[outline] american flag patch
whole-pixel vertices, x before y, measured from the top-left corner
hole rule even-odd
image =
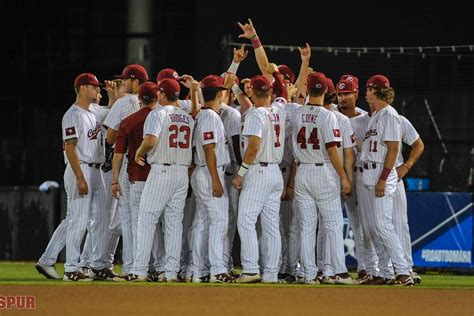
[[[341,133],[340,135],[340,129],[333,129],[333,133],[335,137],[340,137]]]
[[[203,135],[204,140],[210,140],[214,139],[214,136],[213,131],[209,131],[211,132],[204,132]]]
[[[69,127],[65,129],[65,135],[68,136],[75,135],[76,133],[74,125],[73,127]]]

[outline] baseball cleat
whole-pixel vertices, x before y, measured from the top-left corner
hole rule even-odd
[[[233,283],[235,282],[235,278],[230,275],[226,273],[220,273],[222,274],[212,275],[210,278],[209,282],[212,283]]]
[[[415,285],[417,284],[421,284],[422,279],[421,278],[416,272],[411,272],[411,278],[412,278]]]
[[[242,273],[240,277],[237,279],[237,283],[257,283],[261,281],[262,279],[259,273],[251,273],[253,274],[247,273]]]
[[[38,273],[42,274],[48,279],[53,279],[60,280],[61,278],[57,273],[55,269],[54,265],[50,266],[44,265],[38,263],[35,265],[35,269],[39,272]]]
[[[104,268],[99,270],[92,268],[90,270],[90,277],[96,280],[113,281],[119,281],[119,277],[110,269],[108,268]]]
[[[304,280],[304,284],[313,285],[319,285],[320,283],[318,279],[316,278],[308,280]]]
[[[208,275],[201,277],[193,276],[192,281],[192,283],[208,283],[210,279],[210,275]]]
[[[130,273],[131,274],[124,275],[126,276],[121,276],[120,279],[124,281],[131,282],[146,282],[147,280],[147,276],[143,275],[138,275]]]
[[[90,282],[94,280],[91,278],[79,271],[75,271],[73,272],[64,272],[63,281],[67,281],[84,282]]]
[[[413,286],[414,284],[413,280],[410,275],[399,275],[394,279],[392,280],[388,283],[386,284],[393,286]]]
[[[341,273],[335,275],[335,284],[342,285],[351,285],[356,284],[356,283],[352,277],[347,273]]]
[[[364,285],[385,285],[386,283],[385,279],[382,277],[377,276],[367,275],[365,279],[360,282],[359,284]]]
[[[323,276],[320,280],[320,284],[332,285],[336,284],[336,277],[334,276]],[[318,278],[315,279],[319,280]]]

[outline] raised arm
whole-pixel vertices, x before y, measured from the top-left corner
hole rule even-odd
[[[295,83],[295,86],[297,90],[297,95],[301,94],[305,97],[307,93],[306,87],[305,82],[306,84],[306,79],[309,73],[309,64],[311,56],[311,48],[307,42],[305,46],[306,47],[300,48],[301,47],[298,48],[300,52],[301,62],[300,70],[299,75]]]
[[[248,23],[242,24],[238,22],[239,27],[242,29],[243,33],[239,35],[239,38],[246,38],[251,40],[253,46],[255,51],[255,55],[258,66],[262,73],[267,79],[271,81],[273,76],[269,73],[267,71],[269,63],[267,56],[258,36],[254,27],[253,23],[249,17]]]

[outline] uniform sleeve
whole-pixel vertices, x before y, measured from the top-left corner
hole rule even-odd
[[[391,113],[386,113],[382,119],[378,123],[378,130],[381,131],[380,140],[384,142],[389,141],[401,141],[401,133],[400,120],[399,116]]]
[[[98,121],[99,121],[102,125],[110,110],[110,108],[106,106],[101,106],[97,104],[94,104],[90,106],[91,111],[96,117]]]
[[[116,139],[115,148],[114,152],[120,154],[125,154],[127,150],[128,146],[127,131],[127,120],[125,120],[120,124]]]
[[[354,147],[354,141],[355,143],[354,134],[349,119],[344,118],[341,122],[340,126],[341,128],[343,148],[350,148]]]
[[[418,133],[414,127],[408,119],[402,116],[400,116],[400,123],[401,127],[402,141],[410,146],[420,137]]]
[[[181,107],[185,112],[189,114],[190,112],[191,114],[191,109],[192,105],[191,100],[179,100],[179,103]]]
[[[262,120],[259,116],[256,110],[253,110],[248,112],[245,117],[244,127],[242,133],[243,136],[256,136],[260,138],[262,138],[263,131],[264,125]]]
[[[81,133],[82,133],[82,123],[80,119],[79,115],[77,115],[77,112],[72,112],[73,111],[66,113],[67,114],[63,117],[62,124],[62,136],[64,141],[71,139],[78,138],[79,138]]]
[[[103,125],[104,125],[115,130],[118,130],[122,119],[122,100],[120,99],[118,100],[117,100],[108,113],[104,121]]]
[[[334,113],[328,113],[328,114],[322,128],[321,135],[322,133],[322,140],[324,144],[325,144],[336,142],[341,142],[342,140],[340,127],[337,121],[337,119]]]
[[[153,113],[150,113],[147,117],[144,124],[143,137],[147,135],[153,135],[157,137],[159,137],[160,134],[162,130],[162,117],[161,113],[162,111]]]
[[[216,143],[217,143],[218,120],[220,120],[220,118],[216,116],[206,115],[200,119],[200,124],[199,122],[200,128],[198,132],[200,134],[196,136],[201,138],[203,146],[204,145]],[[210,110],[205,110],[208,111],[212,111]]]
[[[236,111],[229,111],[229,130],[226,130],[226,133],[231,137],[236,135],[240,135],[240,130],[241,116],[239,112],[235,110]]]

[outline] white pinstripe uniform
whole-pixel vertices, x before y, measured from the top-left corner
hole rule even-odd
[[[64,115],[62,121],[62,131],[63,141],[77,138],[76,150],[82,172],[89,189],[88,195],[79,196],[75,175],[65,154],[66,169],[64,175],[64,181],[67,197],[69,220],[66,239],[66,255],[65,272],[76,272],[80,267],[80,246],[89,220],[93,219],[90,232],[93,252],[91,265],[94,269],[101,270],[107,266],[105,251],[105,238],[108,228],[105,209],[106,203],[105,191],[98,166],[104,162],[105,158],[101,130],[101,123],[109,109],[92,104],[87,111],[73,104]]]
[[[182,225],[183,213],[188,186],[188,169],[192,159],[192,149],[191,145],[194,123],[190,115],[180,108],[172,106],[164,106],[149,113],[144,125],[144,135],[155,135],[158,139],[157,145],[147,154],[147,160],[151,167],[141,198],[138,222],[137,241],[137,251],[134,257],[134,265],[131,273],[146,277],[157,223],[163,211],[165,218],[165,249],[166,253],[165,266],[165,275],[168,280],[175,280],[180,267],[180,259],[182,243]]]
[[[122,235],[123,249],[122,257],[123,260],[122,273],[125,274],[129,273],[133,265],[133,239],[132,216],[129,197],[130,197],[130,184],[128,180],[128,175],[126,171],[128,162],[127,157],[124,156],[120,174],[119,179],[122,195],[119,197],[116,212],[120,213]],[[106,118],[104,125],[117,131],[118,131],[120,124],[123,119],[139,110],[140,106],[139,103],[138,95],[134,94],[128,94],[118,99],[114,104]]]
[[[403,180],[399,179],[394,196],[394,204],[393,219],[395,230],[400,239],[405,258],[412,270],[413,264],[411,242],[407,213],[407,200]],[[402,141],[410,146],[421,137],[409,120],[403,116],[400,115],[400,122],[402,138]],[[400,143],[400,148],[395,165],[396,169],[404,163],[402,153],[402,143]]]
[[[354,138],[352,127],[349,118],[337,111],[333,111],[336,117],[339,128],[340,126],[341,141],[342,139],[341,145],[338,149],[339,157],[342,164],[344,161],[344,155],[343,150],[345,149],[354,147],[353,136]],[[328,251],[324,248],[328,247],[326,242],[327,234],[324,230],[324,225],[320,225],[318,230],[317,241],[317,265],[322,271],[322,269],[327,261],[324,255]],[[331,266],[326,267],[326,271],[327,275],[332,275],[333,267],[335,265],[334,261],[339,261],[338,265],[344,264],[345,257],[341,258],[339,257],[340,253],[340,249],[334,249],[330,247],[329,250],[332,253],[331,258]],[[335,169],[332,165],[327,152],[324,152],[325,164],[327,164],[336,183],[340,183],[340,178]],[[342,206],[340,212],[335,210],[334,218],[335,218],[338,229],[343,230],[343,221]],[[344,202],[341,195],[341,204]],[[321,212],[318,217],[321,221]]]
[[[370,120],[370,116],[366,113],[349,119],[352,125],[357,146],[355,149],[356,158],[355,167],[356,171],[353,186],[355,190],[349,199],[346,199],[346,209],[352,216],[351,227],[354,233],[354,238],[358,263],[358,271],[365,270],[368,274],[376,276],[379,275],[378,260],[367,225],[367,219],[368,214],[367,209],[368,205],[367,200],[368,192],[362,181],[363,167],[360,158],[361,149]],[[356,232],[354,228],[355,225],[359,228]],[[352,199],[354,195],[357,199]]]
[[[323,271],[326,276],[347,272],[344,262],[344,252],[342,236],[342,227],[338,224],[337,215],[341,208],[340,193],[340,181],[336,180],[325,162],[324,152],[326,151],[325,144],[335,142],[341,142],[340,131],[335,114],[319,106],[303,105],[305,106],[294,107],[289,113],[289,119],[293,127],[293,147],[295,159],[298,163],[298,167],[295,179],[295,197],[297,201],[301,230],[301,260],[304,270],[304,276],[306,281],[314,280],[317,272],[315,261],[315,248],[317,217],[317,209],[321,214],[323,228],[327,233],[327,242],[329,247],[324,248],[325,267]],[[335,254],[333,271],[327,271],[330,269],[333,255]],[[329,251],[330,248],[334,250],[334,254]]]
[[[220,117],[213,109],[203,109],[197,114],[196,121],[194,144],[196,148],[195,162],[196,166],[191,178],[191,184],[197,200],[196,204],[195,221],[205,218],[209,218],[209,226],[199,225],[194,226],[195,230],[193,234],[193,255],[194,277],[202,277],[209,274],[206,263],[199,259],[209,257],[210,269],[210,274],[213,275],[227,273],[227,263],[224,258],[224,251],[226,251],[229,210],[229,205],[228,192],[224,180],[225,169],[230,163],[229,151],[224,126]],[[224,189],[224,194],[220,197],[214,197],[212,194],[212,181],[211,176],[207,167],[203,146],[208,144],[215,144],[215,150],[217,169],[220,181]],[[207,234],[206,230],[208,230],[209,240],[208,244],[202,243],[203,238],[198,235],[203,234]],[[194,253],[199,253],[195,257]],[[205,254],[207,249],[208,255]],[[204,212],[208,214],[201,214]]]
[[[378,256],[380,261],[379,265],[382,269],[389,264],[390,259],[397,275],[409,275],[409,266],[403,255],[403,251],[400,242],[399,238],[395,231],[392,218],[393,214],[393,197],[396,189],[398,177],[394,167],[386,180],[385,196],[381,197],[375,197],[375,186],[384,167],[384,162],[387,151],[386,141],[401,141],[400,119],[395,109],[391,106],[387,106],[372,115],[362,147],[361,160],[364,167],[363,178],[363,182],[369,191],[369,204],[367,209],[369,217],[367,215],[368,227]],[[392,278],[392,276],[387,275],[383,275],[384,278]]]
[[[220,115],[223,123],[227,141],[231,163],[225,170],[225,183],[229,197],[229,217],[228,222],[229,222],[224,254],[226,263],[229,270],[233,269],[232,251],[235,234],[237,227],[237,220],[239,196],[240,191],[232,185],[232,181],[233,175],[237,172],[239,165],[235,156],[232,137],[240,134],[241,115],[239,111],[226,104],[221,104]]]
[[[250,108],[246,113],[244,127],[242,133],[245,151],[247,149],[249,136],[256,136],[260,138],[260,147],[253,163],[249,168],[243,179],[242,189],[239,202],[238,229],[241,240],[241,259],[244,273],[259,273],[259,250],[256,229],[257,216],[260,216],[262,231],[261,242],[266,246],[262,255],[264,264],[262,282],[277,282],[281,249],[281,238],[279,230],[279,217],[280,199],[283,188],[283,179],[278,165],[282,160],[285,136],[285,126],[286,114],[281,102],[275,102],[269,107]]]

